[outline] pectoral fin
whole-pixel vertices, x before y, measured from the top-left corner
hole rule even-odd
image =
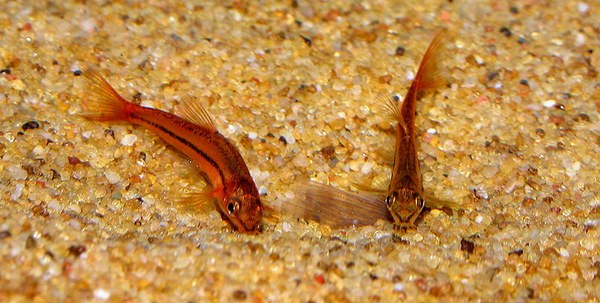
[[[391,220],[391,217],[385,205],[383,198],[379,195],[353,194],[325,184],[309,181],[301,181],[296,184],[295,191],[295,198],[288,201],[283,205],[283,211],[293,216],[327,225],[334,229],[345,228],[352,226],[360,226],[373,225],[378,219],[387,220]]]

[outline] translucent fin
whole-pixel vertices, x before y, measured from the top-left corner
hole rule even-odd
[[[424,195],[423,199],[424,197],[425,206],[432,209],[439,209],[449,214],[451,214],[453,210],[459,210],[463,208],[457,203],[452,201],[442,200],[436,198],[428,195]]]
[[[277,213],[276,209],[270,206],[264,204],[262,205],[263,207],[262,220],[266,222],[271,224],[275,224],[279,221],[280,217],[278,211]]]
[[[386,194],[390,180],[389,175],[379,174],[375,176],[362,181],[352,182],[352,185],[361,191],[372,193],[379,195],[381,195],[384,199]]]
[[[216,131],[216,128],[209,114],[203,106],[199,102],[199,101],[188,95],[183,95],[181,102],[176,111],[177,115],[191,122],[208,128]]]
[[[321,183],[306,181],[301,181],[296,185],[295,198],[284,203],[282,210],[293,216],[327,225],[334,229],[345,228],[352,226],[362,226],[371,225],[380,219],[391,221],[391,217],[381,196],[369,195],[358,195],[349,193]]]
[[[134,105],[130,103],[118,94],[104,78],[93,68],[89,66],[85,66],[82,73],[82,77],[86,83],[86,95],[82,103],[84,110],[80,115],[88,119],[99,121],[122,120],[126,120],[131,112],[128,109],[128,105],[131,104],[133,109]]]
[[[386,113],[392,119],[398,123],[406,132],[407,128],[404,121],[398,101],[394,100],[394,98],[388,95],[383,94],[379,94],[376,98],[378,104],[382,111]]]
[[[177,195],[174,199],[175,205],[177,209],[194,213],[206,213],[215,210],[215,203],[216,199],[212,193],[212,188],[206,184],[201,184],[198,186],[191,186],[187,188],[184,192],[177,193]]]
[[[392,165],[394,161],[395,153],[394,146],[392,145],[383,145],[381,146],[375,150],[375,154],[383,161],[391,165]]]

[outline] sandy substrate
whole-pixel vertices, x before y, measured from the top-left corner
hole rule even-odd
[[[600,148],[600,52],[599,1],[577,1],[499,1],[424,1],[412,6],[403,1],[265,1],[198,1],[197,5],[159,1],[1,1],[0,9],[0,302],[208,302],[281,302],[504,301],[599,302],[600,290],[600,188],[597,177]],[[350,191],[352,182],[388,177],[391,167],[381,152],[393,146],[393,124],[379,109],[380,95],[405,93],[433,33],[441,26],[449,30],[445,62],[452,84],[419,102],[417,122],[425,190],[462,206],[453,216],[437,210],[426,213],[417,229],[396,240],[391,223],[382,221],[372,226],[333,231],[317,224],[301,222],[283,213],[276,222],[266,222],[262,235],[232,233],[216,211],[182,212],[172,203],[180,190],[199,182],[199,175],[186,159],[150,132],[132,125],[91,122],[76,115],[86,93],[77,73],[83,62],[99,67],[121,94],[142,104],[171,112],[185,94],[198,97],[212,115],[218,128],[239,147],[267,204],[277,208],[293,195],[294,181],[307,177]]]

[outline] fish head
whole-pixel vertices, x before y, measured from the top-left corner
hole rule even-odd
[[[229,195],[226,196],[221,204],[221,211],[236,231],[248,233],[258,233],[260,230],[260,225],[263,209],[258,192],[253,182],[250,184],[242,183]]]
[[[397,228],[410,227],[414,226],[414,223],[424,207],[424,201],[420,194],[413,190],[401,188],[403,189],[393,190],[386,198],[386,205],[394,220],[394,226]]]

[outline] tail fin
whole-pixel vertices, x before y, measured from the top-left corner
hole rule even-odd
[[[83,70],[82,75],[86,82],[88,94],[85,97],[83,104],[84,111],[79,115],[91,120],[101,121],[122,120],[126,120],[134,109],[136,105],[129,102],[118,94],[111,86],[97,71],[87,65]]]
[[[440,31],[435,36],[423,57],[416,75],[405,97],[400,110],[404,123],[404,128],[409,130],[405,134],[412,134],[414,131],[414,120],[416,108],[416,101],[422,97],[427,91],[442,87],[446,84],[446,79],[445,74],[440,66],[442,43],[444,35],[444,31]]]
[[[435,36],[424,55],[414,80],[413,85],[417,85],[416,89],[417,97],[429,90],[433,90],[442,87],[446,85],[446,75],[440,65],[442,44],[444,36],[444,31],[439,31]]]

